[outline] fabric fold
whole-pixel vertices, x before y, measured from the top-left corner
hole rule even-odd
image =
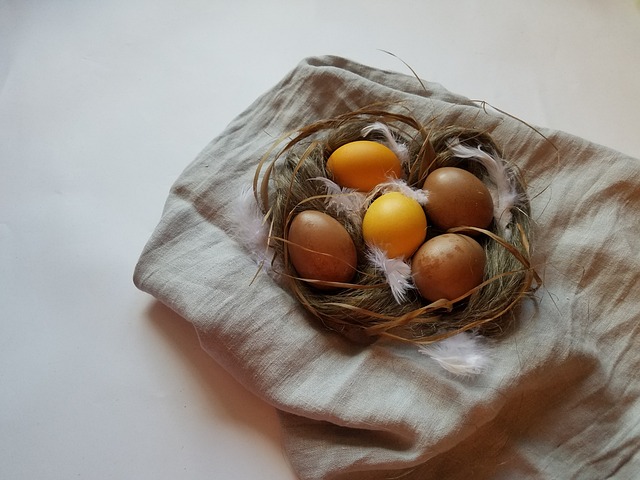
[[[640,381],[635,378],[640,365],[640,261],[639,250],[640,161],[560,131],[532,127],[436,85],[405,74],[379,70],[340,57],[308,57],[228,125],[181,174],[170,191],[161,219],[135,268],[134,283],[194,324],[203,348],[241,383],[279,410],[287,454],[300,479],[549,478],[628,478],[640,469],[640,421]],[[433,126],[462,124],[489,132],[504,150],[504,157],[518,166],[528,183],[536,229],[533,242],[537,270],[543,275],[544,285],[532,298],[523,301],[512,329],[491,342],[492,369],[474,378],[458,378],[441,369],[414,347],[383,342],[361,347],[317,323],[281,284],[258,268],[252,256],[229,234],[231,205],[243,187],[251,184],[258,161],[280,135],[320,119],[329,118],[379,102],[388,103]]]

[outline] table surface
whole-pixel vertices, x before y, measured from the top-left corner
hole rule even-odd
[[[480,99],[536,125],[563,130],[640,158],[640,4],[634,0],[588,1],[461,0],[455,1],[214,1],[194,0],[22,1],[0,0],[0,423],[0,479],[136,478],[175,479],[295,479],[281,447],[281,436],[275,409],[237,383],[201,349],[189,323],[133,286],[131,278],[137,258],[156,225],[171,184],[200,150],[259,95],[271,87],[305,56],[336,54],[376,67],[410,73],[405,61],[418,75],[474,99]]]

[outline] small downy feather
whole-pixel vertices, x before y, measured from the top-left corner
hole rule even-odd
[[[500,158],[496,158],[479,147],[471,147],[461,144],[457,139],[448,143],[448,148],[455,157],[463,159],[471,159],[477,161],[483,165],[496,189],[494,201],[494,216],[498,225],[503,231],[508,232],[508,226],[512,219],[512,209],[518,200],[518,195],[513,177],[509,173],[504,162]]]
[[[409,154],[407,146],[396,139],[391,130],[387,125],[381,122],[374,122],[374,123],[363,128],[361,131],[362,136],[366,137],[374,132],[378,132],[382,134],[386,140],[385,145],[396,154],[402,165],[406,165],[409,160]]]
[[[377,185],[375,191],[376,193],[397,192],[401,193],[406,196],[415,200],[422,206],[426,205],[428,198],[428,192],[421,189],[415,189],[411,187],[403,179],[389,179],[388,181]]]
[[[327,209],[331,209],[338,213],[342,213],[347,215],[357,223],[361,222],[361,213],[365,204],[366,196],[362,193],[350,188],[341,187],[331,180],[324,177],[314,177],[309,180],[322,182],[326,189],[327,196],[325,203]]]
[[[268,245],[269,231],[270,225],[266,220],[264,215],[259,208],[251,188],[244,186],[241,190],[235,201],[231,204],[231,210],[228,216],[230,224],[230,233],[245,249],[251,253],[259,264],[269,267],[271,258],[273,257],[273,251]]]
[[[378,269],[384,273],[386,280],[390,287],[393,297],[399,305],[406,300],[406,295],[408,290],[414,287],[411,280],[411,266],[401,258],[389,258],[384,250],[372,245],[367,245],[367,260]]]
[[[444,339],[432,344],[419,346],[419,352],[433,359],[444,369],[456,375],[463,376],[469,376],[481,374],[486,371],[490,363],[490,359],[487,346],[482,337],[477,334],[469,332],[462,332],[451,337]]]

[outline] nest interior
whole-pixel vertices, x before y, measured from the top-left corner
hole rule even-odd
[[[473,330],[485,336],[495,336],[504,332],[513,319],[515,306],[541,283],[530,262],[530,242],[532,231],[529,201],[524,180],[516,167],[510,161],[502,159],[502,152],[489,133],[459,126],[439,128],[422,124],[412,116],[376,109],[369,109],[314,123],[296,131],[268,163],[264,158],[256,173],[255,192],[263,211],[271,224],[270,245],[279,259],[292,291],[304,307],[327,327],[359,342],[369,343],[383,337],[418,343],[429,343],[462,331]],[[388,127],[394,138],[406,148],[408,155],[403,165],[404,180],[409,187],[419,189],[430,172],[441,167],[452,166],[465,169],[493,188],[491,175],[479,162],[455,156],[449,147],[452,141],[471,147],[478,147],[500,159],[517,193],[517,201],[511,209],[511,219],[506,231],[495,220],[485,229],[474,228],[474,237],[483,247],[486,257],[483,283],[454,302],[442,299],[434,302],[424,300],[415,289],[409,289],[403,302],[396,301],[383,273],[367,259],[367,247],[362,234],[361,220],[329,206],[327,189],[324,183],[313,179],[332,177],[326,166],[327,159],[339,147],[347,143],[365,139],[383,143],[388,140],[379,130],[364,135],[363,129],[378,121]],[[296,215],[305,210],[316,210],[327,213],[340,222],[351,236],[358,253],[357,273],[349,284],[330,290],[318,289],[311,283],[299,277],[289,258],[287,238],[289,224]],[[472,229],[461,226],[444,232],[428,224],[427,239],[443,233],[469,233]],[[378,192],[372,194],[369,202],[374,199]]]

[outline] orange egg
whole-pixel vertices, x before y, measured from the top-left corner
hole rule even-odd
[[[442,230],[462,226],[469,226],[481,228],[487,228],[493,219],[493,203],[491,195],[484,183],[476,176],[464,169],[452,167],[443,167],[435,170],[427,176],[422,188],[428,192],[428,199],[425,209],[431,222]]]
[[[486,258],[484,250],[477,241],[465,235],[453,234],[443,234],[430,239],[421,246],[412,258],[412,274],[414,283],[422,297],[432,302],[441,299],[454,300],[480,284],[483,280]]]
[[[385,251],[389,258],[402,257],[409,258],[424,241],[426,236],[427,222],[423,208],[417,201],[398,192],[389,192],[375,199],[365,213],[362,224],[363,239],[368,243],[376,246]]]
[[[313,210],[308,210],[300,213],[294,217],[290,224],[287,237],[289,258],[293,266],[300,277],[306,279],[334,282],[349,282],[356,272],[357,258],[356,248],[350,235],[341,223],[332,217],[322,212]],[[322,289],[332,288],[332,286],[315,283],[310,283],[311,286]]]
[[[335,150],[327,160],[327,168],[333,177],[333,181],[342,187],[352,188],[364,192],[369,192],[377,185],[386,181],[390,178],[399,178],[403,175],[400,161],[392,150],[378,142],[362,140],[345,144]]]

